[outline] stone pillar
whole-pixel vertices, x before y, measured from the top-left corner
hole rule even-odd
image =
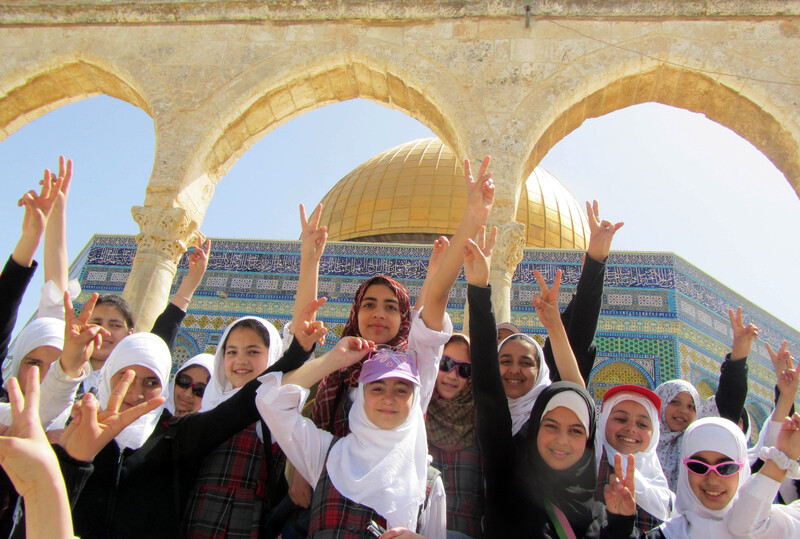
[[[497,242],[493,253],[490,270],[490,283],[492,287],[492,301],[497,323],[510,321],[511,316],[510,297],[513,275],[517,266],[523,258],[525,243],[525,226],[516,222],[508,222],[498,225]]]
[[[156,317],[163,311],[169,299],[170,289],[176,273],[178,260],[186,250],[186,246],[191,244],[198,228],[197,223],[189,218],[187,211],[181,208],[162,208],[133,206],[132,215],[140,228],[140,233],[136,236],[137,250],[132,269],[122,296],[131,304],[137,331],[149,331]]]

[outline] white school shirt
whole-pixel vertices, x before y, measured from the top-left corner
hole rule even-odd
[[[316,486],[324,469],[329,448],[334,436],[330,433],[319,428],[309,419],[302,416],[302,409],[309,394],[309,390],[296,385],[281,386],[282,374],[273,372],[261,377],[262,385],[258,391],[256,402],[259,412],[282,449],[295,468],[312,486]],[[429,539],[446,539],[447,514],[446,495],[441,477],[438,477],[433,485],[428,506],[419,519],[420,534]]]
[[[800,537],[800,502],[796,502],[786,506],[772,503],[778,491],[780,483],[758,472],[739,490],[738,497],[727,516],[728,531],[736,538],[763,538],[768,539],[779,538]]]

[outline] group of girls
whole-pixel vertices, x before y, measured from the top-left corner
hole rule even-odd
[[[65,318],[50,326],[30,324],[18,338],[2,373],[13,404],[0,408],[0,423],[15,425],[8,433],[39,444],[39,424],[60,432],[78,385],[94,387],[75,402],[67,429],[51,436],[72,509],[75,533],[82,537],[343,537],[491,538],[496,537],[697,537],[712,531],[723,537],[770,537],[797,534],[800,509],[770,504],[780,489],[786,500],[799,475],[800,415],[789,416],[799,380],[785,343],[772,357],[780,389],[775,412],[760,438],[760,469],[749,482],[748,448],[739,421],[747,390],[746,358],[758,328],[743,323],[741,310],[730,313],[735,343],[722,366],[718,393],[704,403],[688,382],[670,380],[655,391],[625,384],[606,391],[599,414],[585,386],[596,355],[593,340],[601,305],[604,270],[614,233],[623,225],[600,220],[597,204],[586,206],[592,235],[575,296],[561,313],[557,301],[562,273],[557,272],[551,285],[537,272],[540,290],[532,304],[548,335],[543,347],[533,337],[516,332],[498,342],[488,273],[496,232],[484,233],[495,194],[487,157],[475,179],[466,161],[467,209],[453,238],[436,240],[424,286],[414,306],[402,285],[387,275],[374,277],[361,284],[341,338],[326,355],[313,357],[327,330],[315,315],[326,299],[316,299],[319,267],[327,232],[319,226],[320,206],[307,218],[301,205],[301,263],[293,318],[281,337],[273,325],[257,317],[242,317],[226,327],[214,356],[200,355],[183,364],[170,382],[170,344],[207,263],[210,244],[199,242],[190,258],[190,272],[152,333],[133,333],[133,319],[112,300],[102,303],[94,294],[78,317],[71,306],[65,273],[54,279],[51,310]],[[41,194],[28,193],[21,202],[26,209],[23,237],[1,276],[0,328],[12,328],[19,300],[35,264],[32,258],[44,230],[57,221],[52,237],[59,237],[72,165],[63,161],[58,175],[46,173]],[[470,337],[454,333],[446,309],[449,292],[463,266],[468,285]],[[0,444],[0,459],[25,502],[29,532],[42,530],[40,500],[4,454],[15,456],[6,444]],[[38,370],[44,379],[35,429],[14,377],[25,380],[31,402],[38,401]],[[11,505],[2,514],[9,535],[19,536]],[[8,346],[9,334],[0,332],[0,352]],[[305,401],[316,387],[314,404]]]

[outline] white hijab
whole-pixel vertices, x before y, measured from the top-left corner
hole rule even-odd
[[[677,394],[683,392],[689,393],[694,402],[698,418],[701,417],[703,402],[694,386],[686,380],[677,379],[664,382],[654,390],[662,402],[660,418],[660,436],[657,451],[662,469],[667,479],[670,488],[675,491],[677,484],[679,470],[682,466],[681,457],[681,444],[685,431],[674,431],[667,426],[665,419],[665,412],[668,405]]]
[[[349,424],[351,433],[334,444],[329,454],[326,466],[331,482],[342,495],[360,504],[370,507],[385,518],[389,529],[401,526],[412,530],[416,529],[419,508],[425,497],[428,456],[427,438],[423,414],[420,404],[420,387],[414,384],[414,403],[408,416],[402,425],[392,430],[380,429],[367,418],[364,408],[364,384],[360,383],[357,389],[354,403],[349,413]]]
[[[682,462],[680,468],[676,498],[675,511],[678,515],[664,524],[661,528],[667,539],[682,538],[722,539],[733,537],[728,531],[725,519],[726,515],[738,497],[738,489],[742,487],[750,476],[750,468],[747,461],[747,449],[744,435],[738,425],[722,418],[710,417],[697,420],[686,429],[683,439],[681,459],[690,457],[700,451],[716,451],[725,455],[736,461],[744,461],[744,466],[740,469],[737,492],[723,509],[713,510],[706,508],[694,495],[688,481],[688,471]]]
[[[64,339],[65,325],[64,320],[48,317],[44,317],[34,320],[23,328],[17,336],[2,365],[3,388],[7,388],[7,379],[17,376],[22,359],[35,349],[42,346],[52,346],[62,351]]]
[[[667,520],[671,512],[671,508],[674,495],[670,489],[660,464],[656,450],[660,436],[658,425],[659,414],[653,402],[641,394],[630,391],[621,391],[604,401],[597,425],[597,432],[595,438],[595,453],[598,459],[599,467],[601,455],[605,449],[608,463],[613,466],[615,456],[618,452],[608,442],[605,435],[606,425],[613,409],[618,403],[625,401],[633,401],[643,406],[649,415],[653,431],[649,445],[645,450],[634,454],[635,462],[635,488],[636,504],[649,514],[662,521]]]
[[[163,340],[154,334],[141,332],[129,335],[120,341],[110,354],[100,371],[97,398],[102,409],[106,408],[112,391],[111,380],[116,373],[134,365],[138,365],[148,368],[154,373],[161,383],[161,395],[169,400],[169,392],[167,384],[172,361],[169,350]],[[123,430],[114,440],[121,449],[130,448],[135,450],[141,447],[153,432],[163,411],[163,405],[144,415]]]
[[[199,354],[191,358],[181,365],[169,384],[169,395],[172,397],[167,401],[165,405],[168,411],[174,415],[175,411],[174,397],[175,393],[175,381],[178,375],[183,371],[193,366],[201,367],[207,370],[209,374],[209,382],[210,382],[214,372],[214,356],[210,354],[205,353]]]
[[[529,420],[531,411],[536,399],[543,389],[551,384],[549,369],[545,361],[543,351],[539,344],[533,338],[526,334],[519,333],[511,335],[502,341],[498,347],[498,353],[509,339],[521,340],[533,346],[537,355],[539,366],[537,377],[532,388],[528,392],[521,396],[516,398],[507,398],[512,421],[512,435],[516,435]]]
[[[224,346],[232,329],[242,320],[254,320],[263,326],[267,331],[269,335],[268,361],[267,366],[273,365],[281,356],[283,352],[283,344],[277,329],[265,319],[253,316],[247,316],[238,319],[226,327],[215,353],[213,371],[204,395],[200,411],[204,412],[212,409],[235,394],[241,388],[234,388],[225,375],[224,354]]]

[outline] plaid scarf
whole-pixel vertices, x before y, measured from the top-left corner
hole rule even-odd
[[[342,400],[351,387],[357,387],[363,360],[347,368],[333,372],[327,376],[320,382],[312,411],[311,418],[315,425],[337,436],[346,436],[349,432],[347,415],[343,412]],[[401,323],[398,334],[386,344],[401,348],[406,348],[411,324],[411,312],[409,295],[403,285],[390,277],[379,275],[366,280],[357,290],[349,318],[342,333],[342,337],[351,336],[361,337],[358,325],[358,315],[363,298],[368,288],[374,284],[382,284],[388,286],[393,292],[397,298],[401,315]]]
[[[426,427],[429,444],[452,451],[475,445],[475,433],[477,418],[470,380],[458,394],[453,399],[443,399],[435,389],[426,416]]]

